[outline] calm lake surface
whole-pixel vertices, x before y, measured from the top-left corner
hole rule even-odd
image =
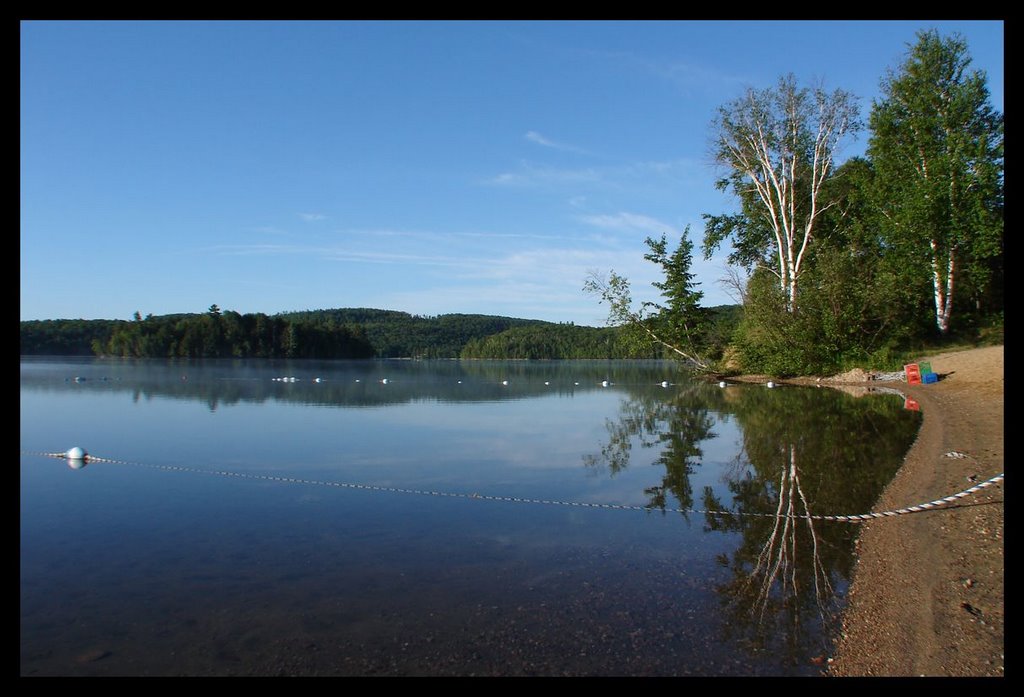
[[[829,389],[712,384],[690,380],[671,363],[590,361],[532,362],[384,361],[354,362],[215,361],[189,362],[23,358],[21,362],[20,666],[22,675],[818,675],[829,651],[853,565],[854,524],[776,516],[865,513],[894,473],[916,434],[921,417],[895,395],[853,396]],[[97,458],[83,466],[43,454],[62,452],[79,445]]]

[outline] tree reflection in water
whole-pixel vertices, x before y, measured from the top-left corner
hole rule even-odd
[[[795,445],[786,443],[781,449],[784,457],[788,452],[788,462],[779,468],[778,484],[747,500],[754,506],[737,505],[740,515],[706,514],[706,530],[741,531],[743,541],[731,558],[723,554],[719,561],[733,572],[732,579],[718,588],[731,627],[743,627],[753,647],[762,649],[782,636],[794,657],[816,650],[832,635],[839,604],[833,584],[847,578],[849,570],[842,556],[849,552],[850,530],[831,522],[830,528],[819,532],[811,516],[816,513],[802,484]],[[722,510],[722,505],[707,488],[703,503],[711,510]],[[729,487],[740,494],[745,487],[734,487],[730,480]],[[816,628],[808,625],[812,620],[818,621]]]
[[[724,491],[705,486],[701,496],[705,533],[738,533],[736,549],[718,558],[732,578],[716,587],[726,618],[723,631],[754,651],[783,650],[796,662],[827,650],[853,564],[853,543],[857,530],[854,524],[811,520],[810,515],[861,513],[870,510],[911,444],[920,423],[920,414],[902,409],[902,400],[886,396],[861,400],[833,390],[808,388],[769,390],[755,386],[733,386],[724,390],[697,382],[667,399],[656,393],[631,395],[623,401],[618,419],[607,424],[609,437],[599,454],[584,457],[589,468],[605,467],[612,476],[629,466],[633,446],[660,450],[655,462],[663,466],[662,484],[644,489],[651,509],[695,508],[690,477],[700,465],[720,467]],[[730,463],[704,463],[702,450],[720,419],[733,418],[742,435],[742,448]]]
[[[612,477],[628,467],[634,441],[642,448],[660,448],[660,453],[654,462],[664,467],[662,483],[645,489],[649,507],[664,510],[668,505],[668,494],[674,496],[680,508],[693,508],[693,494],[690,476],[701,461],[703,454],[700,444],[716,436],[713,430],[716,422],[713,413],[711,397],[715,395],[702,383],[693,383],[666,400],[661,393],[646,393],[623,400],[617,421],[607,421],[608,441],[601,449],[600,455],[584,455],[584,464],[593,469],[606,467]]]

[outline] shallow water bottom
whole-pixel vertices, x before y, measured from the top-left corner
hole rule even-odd
[[[23,552],[21,669],[23,675],[106,676],[429,675],[700,675],[815,674],[814,665],[781,665],[768,653],[720,640],[727,627],[708,617],[707,604],[730,575],[705,549],[693,550],[691,525],[680,516],[632,511],[583,510],[355,492],[309,493],[310,487],[214,481],[210,500],[219,500],[220,527],[209,526],[209,513],[178,522],[115,532],[79,511],[80,529]],[[273,501],[285,497],[307,500],[285,527],[272,515]],[[239,515],[263,505],[262,523]],[[152,519],[161,520],[161,506],[150,500]],[[156,480],[188,475],[142,473]],[[433,521],[429,531],[417,525],[424,518]],[[236,486],[234,502],[222,494]]]
[[[274,584],[262,584],[250,575],[245,559],[234,560],[239,569],[221,576],[208,570],[188,576],[174,586],[138,577],[133,585],[150,591],[108,588],[104,592],[121,594],[120,603],[95,602],[86,588],[68,592],[61,604],[26,609],[26,620],[37,629],[22,636],[23,675],[750,675],[767,669],[755,659],[721,650],[712,630],[698,620],[700,611],[678,601],[708,580],[670,561],[624,566],[609,552],[553,550],[545,566],[558,569],[538,574],[533,564],[488,560],[487,566],[417,569],[414,579],[401,569],[339,572],[327,583],[308,571],[277,574]]]

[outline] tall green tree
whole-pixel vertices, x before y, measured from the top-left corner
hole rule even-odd
[[[658,240],[648,237],[645,241],[650,251],[644,255],[645,259],[661,266],[664,280],[652,283],[661,293],[665,303],[644,303],[649,308],[657,312],[651,322],[659,332],[686,346],[703,347],[710,320],[709,310],[700,305],[704,293],[696,288],[700,284],[695,281],[695,274],[691,273],[693,244],[689,237],[689,227],[686,228],[675,251],[670,254],[667,248],[667,240],[664,234]]]
[[[928,333],[929,325],[920,310],[922,297],[927,297],[927,281],[909,272],[901,261],[889,252],[887,243],[880,231],[884,222],[876,204],[881,192],[873,164],[865,158],[853,157],[839,167],[826,185],[827,196],[837,203],[822,216],[818,237],[802,287],[801,312],[816,324],[817,341],[830,348],[839,362],[826,368],[839,369],[843,367],[841,359],[861,361],[880,351],[892,350]]]
[[[688,226],[683,233],[677,248],[671,255],[667,251],[667,241],[664,235],[658,241],[648,237],[645,241],[650,251],[645,255],[645,259],[661,265],[664,281],[652,284],[660,290],[665,304],[643,302],[638,310],[634,308],[629,280],[611,271],[607,278],[593,271],[584,283],[584,291],[609,305],[608,324],[632,329],[642,338],[665,348],[698,369],[705,370],[710,369],[710,361],[702,356],[702,340],[709,320],[707,310],[699,305],[703,293],[697,290],[698,284],[690,270],[692,259],[692,246]]]
[[[884,216],[884,229],[891,252],[900,255],[913,270],[929,277],[934,297],[934,317],[936,329],[944,336],[950,329],[955,295],[962,286],[979,301],[989,291],[996,259],[1001,259],[1003,232],[1003,118],[990,104],[985,72],[971,70],[967,44],[960,36],[942,37],[935,31],[921,32],[902,65],[882,81],[882,98],[874,103],[870,117],[871,138],[867,149],[880,181],[878,205]]]
[[[846,91],[799,87],[794,75],[786,75],[772,88],[762,90],[748,89],[743,96],[721,107],[713,124],[713,158],[727,173],[717,184],[720,190],[733,192],[740,200],[742,212],[736,215],[706,215],[704,250],[707,259],[724,240],[732,238],[736,252],[730,258],[748,268],[764,268],[774,275],[790,312],[797,312],[799,282],[820,215],[832,204],[823,194],[823,187],[833,170],[836,150],[845,137],[860,129],[856,99]]]

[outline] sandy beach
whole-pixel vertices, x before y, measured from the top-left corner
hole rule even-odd
[[[828,661],[829,676],[1004,676],[1004,488],[1002,483],[983,489],[951,506],[864,523],[858,542],[858,559],[842,630],[834,656]],[[938,383],[922,385],[892,384],[918,403],[924,417],[921,430],[898,473],[877,502],[875,511],[893,510],[950,496],[1004,472],[1004,420],[1003,346],[997,346],[920,357],[941,377]]]

